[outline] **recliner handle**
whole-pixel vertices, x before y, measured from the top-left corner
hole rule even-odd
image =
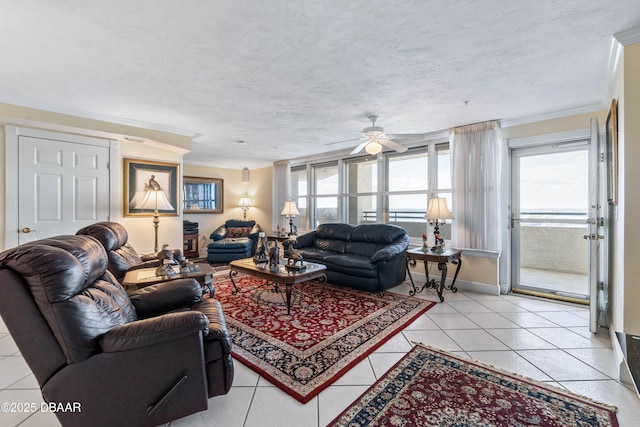
[[[147,414],[150,418],[155,416],[182,387],[189,376],[185,375],[177,381],[177,382],[158,402],[147,407]]]

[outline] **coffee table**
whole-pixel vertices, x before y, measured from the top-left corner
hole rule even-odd
[[[214,293],[213,286],[213,274],[216,270],[208,264],[200,263],[202,264],[194,264],[196,270],[185,274],[177,272],[175,275],[156,275],[156,267],[131,270],[126,273],[124,278],[122,284],[128,291],[133,291],[157,283],[179,279],[188,278],[194,278],[203,288],[203,292],[208,289],[210,293],[210,298],[213,298]]]
[[[259,264],[255,264],[252,258],[236,260],[230,262],[230,268],[229,277],[234,287],[233,296],[239,292],[234,277],[240,272],[252,276],[264,279],[269,283],[285,286],[286,301],[287,307],[287,314],[290,314],[291,298],[293,285],[302,282],[317,279],[324,283],[326,282],[326,266],[317,263],[305,262],[305,269],[301,271],[288,271],[281,259],[277,269],[271,270],[267,263]]]

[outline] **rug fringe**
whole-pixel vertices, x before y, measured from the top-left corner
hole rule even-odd
[[[617,406],[596,400],[592,398],[555,385],[550,383],[538,380],[513,372],[503,369],[473,358],[464,356],[467,359],[481,366],[508,374],[521,380],[530,382],[541,387],[545,387],[562,394],[568,394],[582,399],[586,401],[610,410],[617,413],[618,409]],[[443,354],[448,357],[459,358],[464,357],[454,353],[431,346],[421,342],[411,340],[412,344],[417,345],[431,351],[435,351]]]

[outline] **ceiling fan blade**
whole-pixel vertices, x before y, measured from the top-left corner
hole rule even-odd
[[[408,150],[405,146],[399,144],[389,139],[381,139],[380,138],[379,143],[400,153],[404,152]]]
[[[332,145],[349,142],[357,141],[361,139],[362,138],[354,138],[350,139],[338,141],[336,141],[323,144],[326,146]]]
[[[370,141],[365,141],[360,144],[350,153],[351,155],[356,154],[363,150],[369,142]]]

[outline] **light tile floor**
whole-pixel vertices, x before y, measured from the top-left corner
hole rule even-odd
[[[588,312],[586,307],[514,295],[494,296],[461,291],[457,293],[445,292],[445,302],[438,304],[414,322],[308,403],[301,404],[272,385],[251,370],[236,362],[234,384],[229,394],[211,399],[208,410],[170,423],[171,427],[185,426],[258,427],[283,426],[316,427],[325,426],[401,358],[412,346],[412,342],[423,342],[432,346],[455,352],[528,377],[553,384],[618,407],[618,419],[622,427],[636,426],[640,411],[640,400],[632,388],[617,381],[618,368],[615,364],[607,329],[593,336],[588,329]],[[42,402],[38,386],[5,327],[0,322],[0,402]],[[21,426],[26,427],[59,425],[52,413],[0,413],[0,426]],[[402,283],[394,290],[405,295],[409,288]],[[431,290],[420,298],[437,300]]]

